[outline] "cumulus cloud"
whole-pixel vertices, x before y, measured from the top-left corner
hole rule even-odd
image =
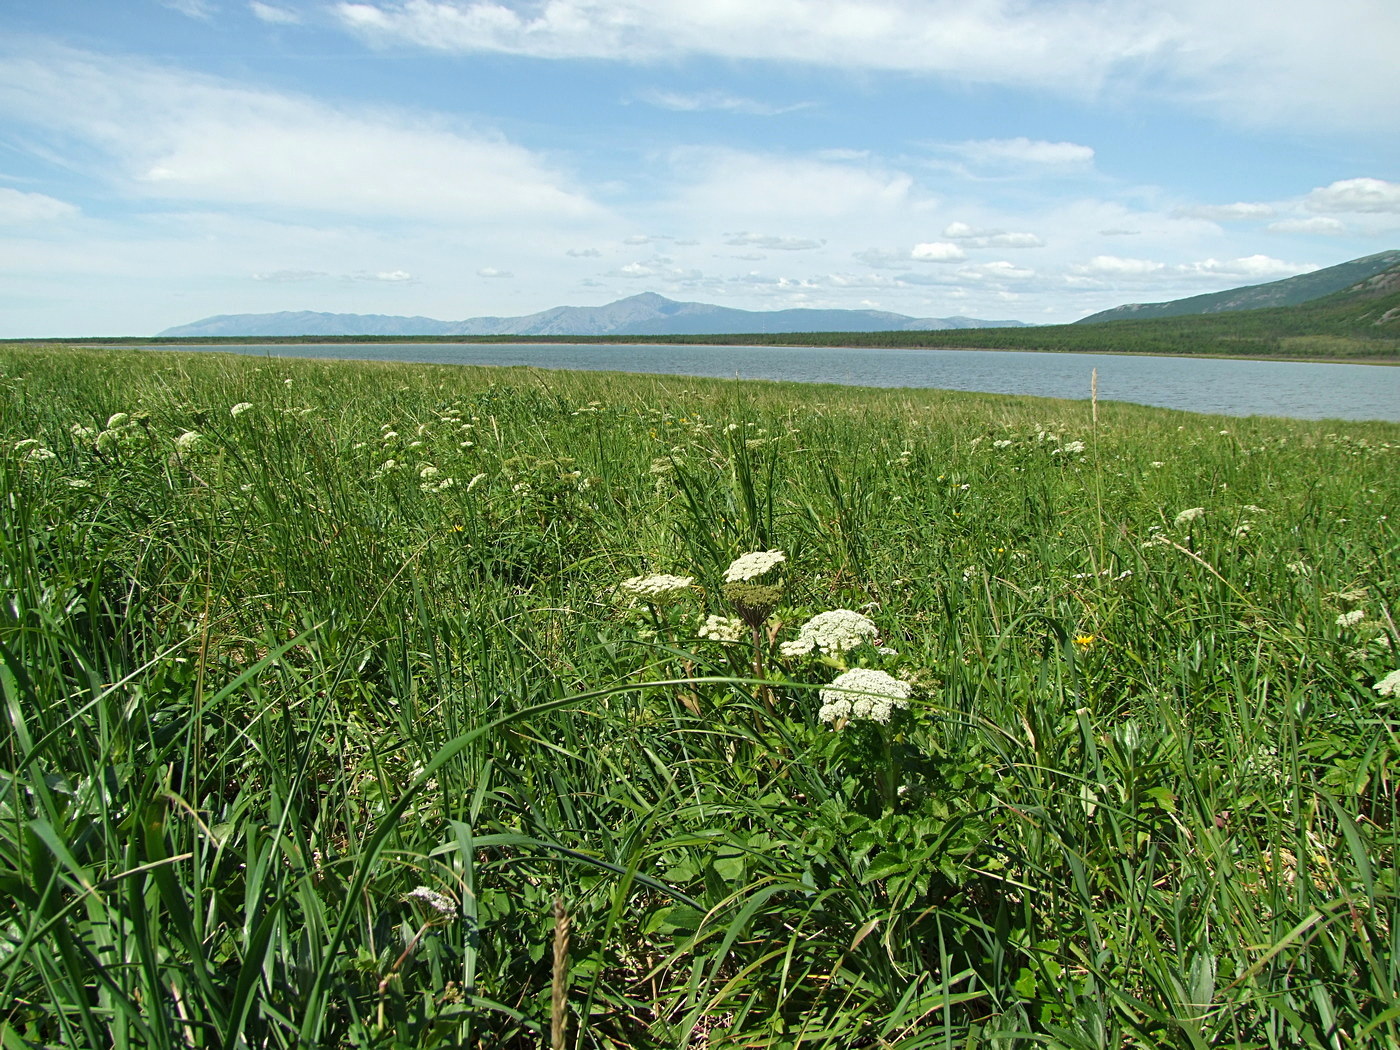
[[[567,185],[534,154],[499,138],[402,111],[347,110],[295,95],[242,87],[213,78],[58,48],[5,55],[0,46],[0,115],[52,144],[54,152],[101,158],[91,173],[116,182],[123,192],[148,198],[261,208],[297,208],[314,212],[445,221],[507,218],[522,215],[566,221],[599,216],[601,209]]]
[[[1225,276],[1245,278],[1274,278],[1291,276],[1317,269],[1315,264],[1295,264],[1260,254],[1229,260],[1208,259],[1183,265],[1177,268],[1179,272],[1215,276]]]
[[[0,187],[0,225],[21,224],[60,221],[76,217],[80,210],[70,203],[39,193],[24,192]]]
[[[1268,204],[1239,202],[1225,205],[1195,205],[1179,207],[1172,211],[1173,217],[1201,219],[1214,222],[1227,222],[1260,220],[1274,217],[1275,209]]]
[[[962,222],[952,222],[944,230],[944,237],[960,241],[967,247],[978,248],[996,247],[1001,248],[1027,248],[1044,247],[1044,242],[1033,233],[978,229]]]
[[[476,270],[477,276],[490,279],[499,279],[514,278],[513,272],[498,269],[494,267],[484,267]]]
[[[1138,276],[1159,272],[1166,269],[1166,264],[1156,261],[1107,255],[1096,255],[1087,262],[1070,267],[1073,273],[1089,276]]]
[[[817,249],[824,245],[826,241],[792,237],[784,237],[744,232],[727,236],[725,243],[730,246],[759,248],[765,250],[795,251]]]
[[[302,21],[301,17],[297,12],[255,0],[250,0],[249,7],[252,14],[261,21],[271,24],[280,24],[287,25],[298,24]]]
[[[1305,206],[1311,211],[1337,213],[1400,213],[1400,183],[1365,177],[1337,181],[1328,186],[1311,191],[1304,199]]]
[[[937,262],[942,263],[959,261],[965,259],[966,255],[962,248],[950,242],[928,242],[916,244],[911,250],[909,256],[912,260],[920,262]]]

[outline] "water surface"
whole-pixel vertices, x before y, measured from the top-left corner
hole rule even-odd
[[[248,344],[236,346],[162,346],[148,348],[228,352],[262,356],[373,360],[442,364],[511,366],[790,381],[874,387],[933,388],[1076,399],[1089,398],[1091,371],[1098,369],[1098,398],[1200,412],[1239,416],[1260,415],[1298,418],[1400,421],[1400,368],[1366,365],[1071,353],[891,348],[814,348],[692,345],[456,344],[413,343],[409,344]]]

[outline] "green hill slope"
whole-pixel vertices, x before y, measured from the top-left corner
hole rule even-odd
[[[1375,276],[1400,266],[1400,251],[1390,250],[1275,282],[1226,290],[1162,303],[1128,304],[1095,314],[1080,320],[1077,324],[1094,324],[1112,321],[1209,314],[1304,304],[1349,289]]]

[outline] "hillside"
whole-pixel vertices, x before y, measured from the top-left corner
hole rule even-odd
[[[1160,303],[1128,304],[1082,318],[1077,324],[1097,324],[1111,321],[1199,315],[1297,305],[1316,300],[1356,286],[1375,276],[1400,267],[1400,250],[1390,250],[1275,282],[1232,289]]]
[[[519,317],[484,316],[458,321],[442,321],[424,317],[322,313],[306,311],[216,316],[161,331],[157,338],[342,336],[650,336],[760,332],[778,333],[793,332],[959,329],[994,326],[1022,326],[1022,321],[991,321],[965,317],[917,318],[887,311],[798,309],[774,311],[750,311],[693,302],[678,302],[653,293],[642,293],[598,307],[558,307]]]

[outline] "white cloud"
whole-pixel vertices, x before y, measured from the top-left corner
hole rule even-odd
[[[1267,228],[1270,232],[1285,233],[1335,235],[1343,235],[1347,232],[1344,224],[1337,219],[1321,216],[1314,216],[1310,218],[1281,220],[1270,224]]]
[[[807,102],[779,105],[731,95],[720,91],[712,91],[689,94],[659,90],[640,93],[639,100],[656,107],[679,112],[693,112],[718,111],[760,116],[777,116],[807,108],[813,104]]]
[[[950,242],[927,242],[917,244],[910,250],[909,259],[920,262],[936,262],[941,263],[958,261],[966,258],[965,252],[957,245]]]
[[[281,283],[299,283],[328,277],[329,275],[322,271],[306,270],[280,270],[271,272],[258,272],[251,275],[253,280],[262,282]]]
[[[280,24],[284,25],[301,24],[302,18],[297,12],[255,0],[250,0],[249,7],[251,13],[261,21],[271,24]]]
[[[1260,254],[1229,260],[1219,260],[1211,258],[1177,267],[1178,271],[1183,273],[1244,278],[1278,278],[1295,275],[1317,269],[1315,264],[1294,264]]]
[[[726,236],[725,244],[738,247],[752,247],[768,250],[792,251],[817,249],[824,245],[825,241],[802,238],[765,235],[745,232]]]
[[[346,280],[375,282],[393,284],[413,282],[415,279],[411,273],[401,270],[370,272],[362,271],[345,275]]]
[[[1273,217],[1275,209],[1268,204],[1239,202],[1225,205],[1195,205],[1179,207],[1172,212],[1174,217],[1195,218],[1215,222],[1227,222],[1260,220]]]
[[[211,21],[218,10],[218,5],[208,0],[157,0],[161,5],[169,9],[189,17],[205,21]]]
[[[943,148],[963,157],[973,165],[986,165],[1064,168],[1069,167],[1077,168],[1089,166],[1094,160],[1094,150],[1090,147],[1068,142],[1052,142],[1019,138],[975,140],[946,144]]]
[[[1089,276],[1138,276],[1159,272],[1166,269],[1166,264],[1150,260],[1120,257],[1112,255],[1098,255],[1090,259],[1088,263],[1075,265],[1070,268],[1074,273]]]
[[[1062,0],[1034,3],[994,0],[757,0],[681,4],[671,0],[557,0],[529,4],[492,0],[377,0],[334,4],[332,10],[344,26],[376,46],[407,45],[452,52],[500,52],[549,59],[593,59],[638,63],[696,55],[781,61],[851,70],[886,70],[938,76],[967,82],[1032,87],[1077,96],[1167,95],[1215,116],[1250,123],[1378,131],[1400,127],[1400,108],[1377,103],[1400,92],[1394,0],[1234,0],[1226,5],[1216,0]]]
[[[93,175],[114,181],[124,193],[160,200],[192,201],[266,209],[287,208],[372,217],[426,219],[439,221],[500,220],[522,215],[564,221],[598,217],[602,210],[548,169],[537,156],[492,134],[475,132],[434,119],[397,111],[352,111],[296,96],[236,86],[214,79],[57,48],[36,54],[0,54],[0,115],[31,127],[33,135],[50,139],[56,152],[84,157]]]
[[[756,225],[783,224],[789,228],[827,230],[836,219],[869,223],[894,215],[901,215],[917,203],[912,177],[873,161],[862,164],[831,162],[804,156],[790,157],[726,149],[691,148],[672,151],[669,160],[677,187],[668,205],[697,221],[713,222],[713,216],[726,216],[731,220],[751,220]]]
[[[80,210],[70,203],[39,193],[24,192],[0,187],[0,225],[61,221],[76,217]]]
[[[571,248],[566,250],[565,254],[570,257],[579,258],[597,258],[601,257],[603,253],[599,250],[595,248],[575,249]]]
[[[1371,178],[1355,178],[1334,182],[1326,187],[1313,190],[1304,199],[1305,206],[1311,211],[1339,213],[1400,213],[1400,183]]]
[[[961,241],[969,248],[985,248],[989,247],[1010,248],[1030,248],[1043,247],[1044,243],[1036,234],[1025,232],[1010,232],[998,230],[981,230],[963,222],[954,222],[945,227],[943,235],[951,239]]]
[[[476,271],[477,276],[485,278],[499,279],[514,278],[513,272],[498,269],[494,267],[483,267]]]

